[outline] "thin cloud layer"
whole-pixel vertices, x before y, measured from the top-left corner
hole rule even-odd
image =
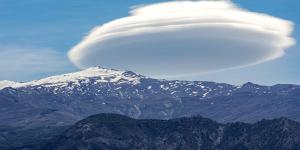
[[[228,1],[175,1],[143,6],[135,8],[130,12],[130,16],[115,20],[93,29],[90,34],[86,37],[77,45],[69,51],[69,58],[77,67],[84,68],[97,65],[110,68],[135,71],[139,73],[156,77],[170,77],[197,74],[247,66],[257,64],[278,58],[284,55],[286,49],[293,45],[294,41],[291,35],[293,28],[292,22],[264,14],[252,12],[238,7],[238,6]]]
[[[66,56],[52,49],[46,48],[38,48],[20,47],[16,47],[6,46],[0,45],[0,80],[7,80],[26,81],[38,78],[44,77],[50,74],[55,74],[65,72],[70,70],[65,68],[70,68],[72,64],[66,60]],[[3,85],[6,82],[2,82]],[[0,85],[1,87],[1,82]]]

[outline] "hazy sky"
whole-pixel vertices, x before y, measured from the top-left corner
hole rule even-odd
[[[162,2],[158,0],[93,0],[28,0],[24,1],[16,0],[0,0],[0,73],[0,80],[8,80],[25,81],[42,78],[51,75],[79,70],[67,59],[67,52],[74,46],[81,41],[81,39],[89,33],[92,28],[115,19],[128,16],[128,12],[132,6]],[[177,79],[196,80],[206,80],[238,84],[249,81],[262,84],[291,83],[300,84],[300,52],[298,44],[286,51],[286,55],[278,59],[254,66],[206,74],[181,78]],[[297,0],[276,0],[272,1],[250,0],[234,0],[233,2],[242,7],[251,11],[259,12],[289,20],[295,23],[293,36],[298,42],[300,37],[299,24],[300,26],[300,2]]]

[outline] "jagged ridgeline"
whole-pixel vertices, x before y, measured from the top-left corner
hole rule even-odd
[[[300,150],[300,124],[294,121],[284,118],[269,120],[264,120],[253,124],[239,123],[221,124],[211,120],[199,116],[195,117],[174,119],[170,120],[137,120],[124,116],[112,114],[101,114],[89,117],[77,123],[58,137],[45,144],[20,147],[25,148],[49,150],[80,150],[84,149],[89,150],[139,150],[143,149],[148,150],[163,150],[167,149],[172,150],[178,149],[183,150],[267,150]]]

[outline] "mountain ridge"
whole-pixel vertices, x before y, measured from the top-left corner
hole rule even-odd
[[[81,80],[85,78],[88,78],[100,76],[107,77],[111,76],[111,77],[115,76],[115,77],[119,76],[120,80],[121,79],[127,76],[135,76],[139,78],[150,78],[146,76],[139,74],[136,73],[128,70],[122,71],[115,69],[111,69],[105,68],[98,66],[94,67],[75,72],[67,73],[64,74],[47,77],[36,80],[25,82],[18,82],[7,80],[1,80],[0,83],[0,90],[4,88],[10,87],[13,88],[19,88],[29,86],[31,86],[46,85],[51,83],[51,79],[53,80],[61,78],[65,79],[63,81],[60,79],[60,82],[75,82],[77,80]],[[266,85],[256,84],[252,82],[247,82],[243,84],[233,85],[235,84],[228,84],[239,88],[239,87],[246,86],[254,86],[267,87],[285,85],[296,86],[300,86],[296,84],[282,84]],[[194,81],[188,80],[174,80],[158,79],[156,80],[177,81],[194,82],[195,80]],[[227,84],[227,83],[216,82],[212,81],[201,81],[204,82],[212,82],[222,84]],[[101,80],[104,82],[116,82],[117,80],[113,81],[105,80]],[[52,84],[58,83],[53,81]],[[72,80],[72,77],[69,76],[74,76]],[[198,80],[198,82],[202,82],[200,81]],[[151,78],[154,79],[156,78]]]
[[[204,81],[191,81],[169,80],[155,79],[140,75],[130,71],[121,71],[110,69],[106,69],[99,67],[94,67],[78,72],[59,75],[24,83],[17,83],[12,86],[0,90],[0,111],[3,115],[0,114],[0,118],[3,120],[0,124],[7,123],[17,124],[15,123],[25,124],[30,120],[34,120],[39,124],[45,122],[53,122],[54,125],[59,124],[69,124],[96,113],[117,113],[136,118],[171,119],[169,118],[195,115],[199,114],[216,120],[222,122],[240,121],[249,122],[257,121],[264,118],[269,119],[273,117],[291,117],[291,119],[300,120],[300,112],[296,109],[300,104],[300,86],[296,85],[280,84],[272,86],[263,86],[248,82],[241,86],[237,86],[223,83],[210,82]],[[52,120],[56,115],[65,116],[60,120]],[[36,116],[29,119],[30,115]],[[13,112],[10,110],[18,110]]]
[[[168,120],[144,119],[136,119],[121,115],[115,114],[98,114],[86,118],[78,122],[52,141],[45,145],[42,149],[52,150],[53,149],[66,150],[71,149],[75,150],[78,149],[102,149],[106,150],[111,149],[119,150],[124,149],[171,149],[187,149],[196,150],[200,149],[215,150],[224,150],[241,149],[245,150],[256,149],[260,149],[293,150],[300,149],[300,123],[285,118],[281,118],[270,120],[264,120],[251,124],[239,122],[224,124],[199,116],[179,118]]]

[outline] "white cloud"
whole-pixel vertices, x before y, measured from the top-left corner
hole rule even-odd
[[[137,7],[130,12],[130,16],[112,21],[93,29],[89,35],[85,38],[69,52],[69,58],[78,67],[83,68],[98,65],[110,68],[132,70],[143,74],[157,77],[178,76],[196,74],[217,71],[225,69],[249,66],[278,58],[284,55],[286,49],[294,44],[294,40],[290,36],[293,30],[293,26],[292,22],[264,14],[252,12],[241,8],[228,1],[175,1]]]
[[[67,59],[67,56],[52,49],[44,48],[35,48],[8,46],[0,46],[0,80],[16,80],[21,81],[34,79],[52,74],[63,72],[69,69],[71,65]]]

